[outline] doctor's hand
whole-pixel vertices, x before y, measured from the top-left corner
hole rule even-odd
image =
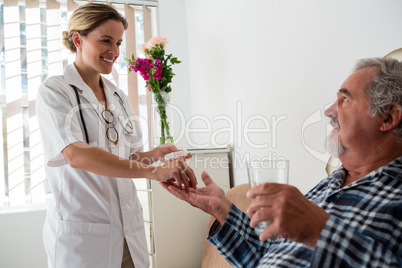
[[[164,182],[170,185],[172,185],[181,190],[188,192],[190,188],[196,189],[197,181],[194,173],[192,169],[185,164],[183,160],[179,159],[166,162],[162,165],[154,168],[156,169],[153,172],[154,176],[154,180],[156,180],[160,182]]]
[[[260,235],[260,240],[264,241],[277,235],[290,240],[302,243],[310,247],[314,248],[329,216],[327,212],[306,198],[296,187],[289,185],[274,183],[264,183],[250,189],[247,194],[249,198],[254,199],[247,210],[247,214],[251,216],[250,226],[254,228],[262,221],[272,222]]]
[[[222,224],[224,223],[230,211],[231,203],[226,197],[225,192],[217,185],[213,182],[208,173],[204,171],[201,175],[203,181],[206,186],[202,188],[195,189],[191,189],[187,192],[182,190],[174,185],[167,182],[161,182],[160,184],[173,195],[182,200],[188,203],[193,206],[198,208],[213,216]]]
[[[156,147],[152,150],[151,151],[153,154],[153,158],[156,160],[161,160],[162,162],[166,162],[164,160],[164,156],[170,153],[180,151],[175,145],[171,144],[163,144]],[[181,157],[182,160],[188,159],[192,157],[191,153],[189,153],[185,156]]]
[[[137,152],[134,154],[130,156],[130,160],[132,160],[146,164],[150,165],[155,162],[159,160],[160,160],[165,163],[164,158],[164,156],[170,153],[176,152],[180,151],[177,147],[172,144],[162,144],[164,145],[160,145],[149,151],[143,152]],[[184,160],[192,157],[191,153],[189,153],[185,156],[180,158]]]

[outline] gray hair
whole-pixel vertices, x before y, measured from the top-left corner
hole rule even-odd
[[[357,71],[364,68],[373,67],[378,67],[379,71],[369,83],[365,86],[364,91],[369,103],[369,112],[372,117],[385,117],[388,115],[393,104],[398,104],[402,107],[402,62],[392,58],[370,58],[359,60],[356,64],[354,71]],[[399,141],[402,141],[402,122],[393,130],[397,135]]]

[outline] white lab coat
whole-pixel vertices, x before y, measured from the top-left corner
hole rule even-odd
[[[106,124],[101,116],[102,108],[93,92],[84,82],[73,64],[65,68],[63,76],[51,77],[40,86],[37,99],[37,112],[44,148],[46,175],[54,196],[48,209],[44,229],[44,243],[48,258],[49,267],[65,268],[78,267],[99,268],[103,267],[114,268],[121,266],[124,238],[126,239],[132,258],[136,268],[149,267],[149,260],[143,220],[142,209],[137,196],[135,185],[131,179],[109,177],[97,175],[93,173],[71,167],[64,158],[61,152],[65,147],[75,142],[86,142],[81,119],[78,112],[76,95],[70,84],[74,85],[78,88],[82,109],[83,116],[86,124],[90,144],[126,159],[132,154],[142,149],[142,138],[138,122],[133,117],[134,113],[125,94],[107,79],[102,78],[107,102],[108,109],[112,111],[115,117],[115,126],[119,134],[119,142],[115,147],[106,137]],[[122,127],[128,120],[117,96],[113,95],[116,91],[121,98],[125,108],[135,126],[134,134],[127,134]]]

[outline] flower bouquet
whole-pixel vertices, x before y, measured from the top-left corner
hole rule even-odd
[[[180,63],[178,59],[170,54],[165,54],[165,47],[168,42],[167,38],[154,37],[140,46],[139,51],[144,54],[146,58],[143,59],[132,55],[131,59],[127,59],[129,72],[132,71],[139,72],[146,82],[146,86],[154,95],[154,99],[157,104],[157,110],[159,114],[161,122],[161,131],[160,144],[164,144],[168,140],[173,144],[173,138],[170,134],[169,125],[167,121],[166,108],[166,104],[168,100],[168,93],[172,91],[170,84],[174,75],[175,75],[172,71],[172,65]]]

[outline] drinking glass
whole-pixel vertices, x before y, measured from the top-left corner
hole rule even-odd
[[[247,166],[249,183],[250,188],[265,183],[281,183],[286,184],[288,183],[289,165],[289,160],[281,159],[277,159],[273,160],[269,159],[263,159],[259,160],[252,160],[247,162]],[[269,226],[272,223],[268,221],[262,221],[255,229],[255,231],[259,236],[263,230]]]

